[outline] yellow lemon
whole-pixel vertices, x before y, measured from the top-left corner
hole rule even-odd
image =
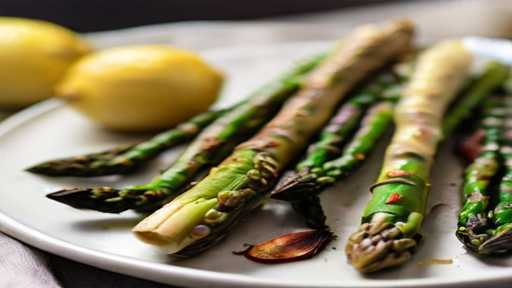
[[[52,96],[55,84],[60,80],[69,66],[79,58],[90,51],[90,47],[75,34],[69,30],[51,23],[35,20],[6,17],[0,17],[0,108],[17,108],[28,105]]]
[[[154,45],[145,45],[108,49],[85,57],[72,66],[57,90],[57,95],[67,99],[72,106],[94,121],[107,128],[124,131],[141,131],[156,130],[171,127],[207,109],[216,99],[222,85],[223,78],[221,74],[202,60],[197,54],[187,51],[166,46]]]

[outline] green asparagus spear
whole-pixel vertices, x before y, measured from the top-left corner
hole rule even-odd
[[[346,149],[339,159],[332,160],[327,163],[320,161],[312,162],[318,165],[304,165],[300,163],[297,168],[295,173],[283,179],[272,192],[273,198],[291,201],[297,201],[307,196],[321,191],[332,184],[349,175],[350,172],[364,161],[365,157],[360,157],[367,154],[375,146],[374,144],[379,138],[378,136],[387,130],[383,127],[372,127],[376,129],[371,131],[371,124],[368,129],[363,127],[364,131],[360,132],[364,135],[369,132],[368,140],[361,141],[356,137],[348,146],[356,148]],[[467,118],[471,112],[482,100],[486,96],[504,82],[508,74],[508,68],[503,64],[496,62],[490,62],[483,73],[472,81],[463,94],[463,97],[453,107],[443,123],[443,132],[446,136],[453,132],[457,125]],[[401,85],[395,79],[395,83],[385,83],[389,85],[381,88],[380,92],[384,95],[399,95]],[[358,159],[350,154],[352,149],[365,149]],[[403,73],[401,81],[404,81],[408,76]],[[397,97],[395,96],[390,99],[392,103]],[[327,158],[323,158],[319,160],[324,160]],[[367,142],[371,140],[374,142]]]
[[[427,203],[430,171],[437,146],[442,137],[442,119],[448,107],[465,81],[471,64],[471,55],[457,40],[438,44],[427,50],[419,58],[416,69],[396,108],[394,117],[397,128],[386,152],[384,163],[377,181],[371,188],[372,196],[364,212],[359,230],[350,236],[346,249],[347,256],[351,264],[361,272],[371,272],[402,264],[410,258],[420,238],[419,230],[423,220]]]
[[[374,145],[370,143],[378,140],[380,135],[385,132],[386,126],[390,124],[391,115],[387,112],[389,105],[375,104],[375,101],[385,101],[396,102],[399,97],[401,89],[401,82],[408,78],[413,61],[404,61],[394,66],[394,73],[384,72],[368,85],[363,87],[350,101],[342,106],[322,133],[319,141],[311,145],[305,159],[296,166],[295,170],[287,173],[271,192],[272,198],[290,201],[293,209],[304,218],[308,227],[315,229],[329,229],[325,223],[326,218],[317,194],[343,176],[347,176],[350,169],[339,168],[347,173],[337,173],[337,177],[324,175],[328,169],[334,168],[338,164],[348,163],[353,170],[364,161],[363,155],[368,154]],[[367,108],[372,105],[386,107],[372,108],[362,122],[362,126],[348,145],[346,149],[340,149],[344,141],[336,141],[340,138],[345,140],[351,131],[356,128],[352,123],[361,117]],[[360,105],[359,98],[368,98],[372,100],[370,105]],[[334,165],[329,168],[324,168],[326,162]],[[354,153],[359,153],[356,158]],[[332,159],[339,156],[338,160]]]
[[[499,152],[500,142],[502,142],[504,121],[503,116],[496,113],[501,113],[503,104],[499,101],[489,101],[484,114],[481,127],[485,130],[484,147],[478,156],[466,170],[464,179],[463,190],[464,205],[459,213],[458,220],[458,228],[456,234],[460,241],[470,249],[477,252],[480,245],[490,237],[487,233],[490,223],[488,216],[492,184],[491,182],[498,172],[500,167],[500,157]]]
[[[237,223],[241,216],[248,214],[255,208],[260,206],[269,196],[268,191],[283,170],[301,151],[313,135],[327,122],[338,102],[360,81],[370,73],[381,67],[409,47],[413,32],[413,26],[408,21],[397,21],[383,28],[367,27],[357,30],[312,73],[302,88],[281,110],[275,118],[250,140],[242,144],[225,160],[217,167],[212,169],[206,178],[138,224],[133,230],[141,240],[160,247],[171,253],[181,256],[192,256],[214,245],[225,237],[233,225]]]
[[[159,134],[148,140],[135,145],[129,145],[121,146],[101,152],[48,161],[38,164],[27,169],[30,172],[50,176],[64,176],[89,177],[119,174],[127,174],[136,170],[144,164],[166,150],[191,139],[212,122],[234,108],[212,111],[208,111],[198,115],[172,129]]]
[[[120,189],[108,187],[66,189],[49,194],[48,197],[76,208],[89,209],[111,213],[119,213],[129,209],[135,209],[141,211],[151,211],[160,207],[178,194],[199,173],[201,169],[221,161],[239,143],[253,134],[274,116],[287,98],[297,90],[303,77],[317,65],[326,56],[322,54],[306,61],[255,92],[248,101],[242,104],[214,122],[199,135],[171,167],[148,183]]]
[[[324,214],[317,195],[323,189],[338,180],[346,176],[357,167],[361,165],[382,135],[392,124],[393,107],[391,103],[386,101],[378,104],[371,108],[363,119],[361,127],[357,132],[344,150],[342,156],[336,159],[326,162],[323,166],[321,171],[308,173],[310,179],[301,179],[300,185],[295,186],[293,190],[281,190],[289,193],[283,195],[287,196],[286,200],[291,202],[293,207],[296,212],[304,217],[307,225],[311,228],[318,229],[326,228],[325,223],[326,216]]]
[[[390,73],[380,74],[376,82],[364,88],[338,110],[338,111],[321,133],[319,141],[310,146],[306,158],[297,164],[297,170],[309,170],[321,166],[327,161],[340,154],[340,147],[357,127],[359,122],[367,108],[376,102],[379,98],[379,94],[385,85],[394,84],[395,76]]]
[[[497,117],[501,116],[501,113],[504,109],[505,118],[503,122],[504,128],[503,137],[499,152],[502,162],[502,166],[503,172],[499,181],[497,195],[492,195],[497,197],[497,203],[492,213],[488,213],[490,228],[486,232],[487,234],[486,241],[481,244],[476,252],[480,254],[497,254],[510,252],[512,248],[512,184],[512,129],[511,125],[512,117],[512,98],[508,95],[504,100],[506,109],[501,108],[497,108]],[[485,145],[484,149],[488,147]]]
[[[501,63],[492,61],[487,64],[482,74],[474,79],[465,90],[464,96],[461,101],[457,101],[448,114],[446,118],[443,122],[443,135],[450,135],[459,126],[461,122],[469,118],[475,107],[482,103],[483,99],[500,86],[508,79],[509,72],[509,68],[505,65]]]
[[[349,143],[345,149],[341,149],[342,141],[335,141],[340,132],[348,133],[357,128],[352,122],[358,121],[368,105],[362,106],[358,100],[369,92],[364,91],[362,95],[357,95],[353,100],[342,106],[337,114],[326,128],[318,144],[313,144],[306,158],[297,165],[295,171],[285,177],[272,192],[272,198],[290,201],[299,201],[320,191],[346,175],[363,161],[381,135],[387,130],[391,123],[391,104],[376,104],[370,109],[361,126],[355,136]],[[396,92],[395,86],[399,84],[394,79],[395,83],[385,83],[389,87],[369,86],[372,90],[373,102],[380,98],[380,94],[385,94],[388,88]],[[347,138],[348,134],[341,137]]]
[[[315,162],[308,162],[304,160],[298,164],[296,170],[282,180],[271,193],[273,198],[289,201],[296,213],[304,217],[307,226],[314,229],[329,230],[325,223],[326,218],[318,196],[316,192],[320,192],[322,188],[328,186],[364,161],[366,155],[372,148],[379,137],[392,122],[392,106],[390,102],[396,102],[401,89],[396,89],[395,83],[389,86],[396,78],[390,78],[388,73],[377,82],[362,90],[373,92],[357,93],[352,101],[369,94],[373,96],[375,100],[380,99],[386,99],[387,101],[375,104],[369,110],[361,122],[361,126],[343,151],[340,157],[331,161],[326,161],[333,157],[315,158]],[[346,107],[354,107],[350,101],[341,107],[324,131],[336,125],[336,119],[345,112]],[[313,144],[310,151],[322,151],[323,147]],[[330,176],[324,175],[327,171],[331,172],[335,170],[344,171],[344,173],[334,173]],[[315,165],[308,165],[301,169],[302,163],[311,163]],[[382,83],[388,85],[387,89],[381,90]],[[314,154],[310,152],[305,159],[309,158]],[[340,125],[345,126],[346,122],[340,121]],[[319,143],[324,143],[321,136]],[[291,234],[278,237],[286,237]],[[329,166],[324,169],[324,165]]]
[[[321,190],[322,185],[327,186],[334,181],[347,176],[352,169],[364,161],[366,157],[355,157],[357,153],[374,146],[370,141],[378,139],[379,131],[385,131],[381,127],[378,113],[369,112],[363,121],[362,126],[339,159],[327,162],[326,167],[309,174],[305,174],[303,179],[299,180],[294,189],[286,190],[279,187],[271,193],[286,191],[294,194],[288,197],[295,212],[304,217],[308,227],[324,231],[329,231],[329,227],[325,224],[326,218],[321,205],[319,197],[314,193],[314,189]],[[501,64],[494,62],[488,65],[482,74],[475,78],[465,90],[462,95],[450,109],[443,123],[443,132],[448,134],[467,117],[482,100],[501,85],[507,77],[508,68]],[[292,233],[279,236],[266,243],[265,247],[271,251],[278,251],[274,258],[286,257],[278,252],[287,247],[285,240],[297,233]],[[320,252],[322,247],[322,242],[315,242],[318,246],[310,256]],[[401,89],[392,88],[394,96],[400,94]],[[402,78],[407,79],[411,73],[401,73]],[[316,181],[321,177],[325,177],[322,184]],[[311,241],[308,237],[299,241]],[[330,170],[330,176],[324,176]],[[387,94],[388,89],[385,89],[383,94]],[[247,258],[255,260],[256,256]],[[379,124],[374,126],[373,122]]]

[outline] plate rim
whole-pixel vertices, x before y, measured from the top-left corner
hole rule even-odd
[[[289,281],[285,283],[274,280],[263,280],[255,277],[226,272],[218,272],[151,262],[130,257],[117,255],[82,247],[45,234],[37,229],[17,221],[0,211],[0,231],[27,244],[47,252],[72,260],[106,270],[151,281],[180,286],[203,285],[209,287],[379,287],[383,288],[400,287],[451,287],[457,285],[464,285],[468,287],[484,284],[497,284],[504,281],[512,281],[512,267],[497,271],[490,272],[483,276],[466,276],[462,278],[455,277],[447,279],[372,279],[367,282],[349,281],[342,283],[335,281],[324,282],[314,285],[307,283]],[[27,108],[7,118],[0,123],[0,138],[32,119],[65,105],[57,99],[50,99]],[[248,50],[262,50],[283,49],[288,46],[293,47],[299,45],[324,45],[332,41],[302,41],[273,44],[245,45],[216,48],[202,51],[201,55],[243,54]]]

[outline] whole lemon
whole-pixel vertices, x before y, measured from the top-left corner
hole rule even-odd
[[[52,96],[55,84],[60,80],[69,66],[79,58],[90,51],[90,47],[75,34],[69,30],[54,24],[42,21],[7,17],[0,17],[0,108],[17,108],[28,105]]]
[[[114,48],[91,54],[83,58],[71,67],[63,81],[58,87],[57,95],[67,100],[72,106],[94,121],[107,128],[124,131],[140,131],[157,130],[173,126],[207,109],[216,99],[222,84],[223,77],[219,72],[210,66],[194,53],[166,46],[153,45]]]

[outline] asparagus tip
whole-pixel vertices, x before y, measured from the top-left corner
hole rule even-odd
[[[456,232],[456,236],[463,245],[469,250],[480,254],[480,246],[489,238],[488,234],[484,233],[478,233],[473,229],[466,227],[462,226],[458,228]]]
[[[42,166],[38,164],[38,165],[31,166],[27,168],[24,169],[25,171],[36,174],[44,174],[44,166]]]
[[[87,209],[107,213],[120,213],[126,210],[126,208],[121,198],[117,197],[119,194],[119,190],[108,187],[104,187],[100,188],[83,188],[65,189],[45,195],[48,198],[78,209]],[[101,195],[101,197],[97,196]]]
[[[363,273],[369,273],[400,265],[408,260],[412,255],[418,244],[419,238],[417,239],[405,236],[398,227],[382,219],[373,220],[369,223],[364,223],[360,226],[359,230],[351,235],[345,250],[349,261],[356,269]]]
[[[92,177],[119,174],[127,174],[135,170],[139,163],[130,162],[116,163],[108,162],[113,160],[127,151],[133,146],[129,145],[124,145],[113,149],[101,152],[47,161],[35,165],[27,168],[25,170],[31,173],[54,177],[65,176]]]
[[[307,192],[315,189],[316,185],[315,177],[307,176],[310,175],[309,171],[301,171],[300,173],[292,172],[291,174],[287,175],[279,182],[271,193],[273,199],[288,201],[292,201],[301,200],[307,196]]]
[[[43,162],[27,168],[25,168],[25,171],[35,174],[43,175],[48,176],[58,176],[62,175],[60,174],[61,168],[57,165],[60,163],[52,162]]]
[[[484,242],[478,248],[478,254],[501,254],[510,252],[512,249],[512,225],[509,224],[502,229],[495,235]]]

